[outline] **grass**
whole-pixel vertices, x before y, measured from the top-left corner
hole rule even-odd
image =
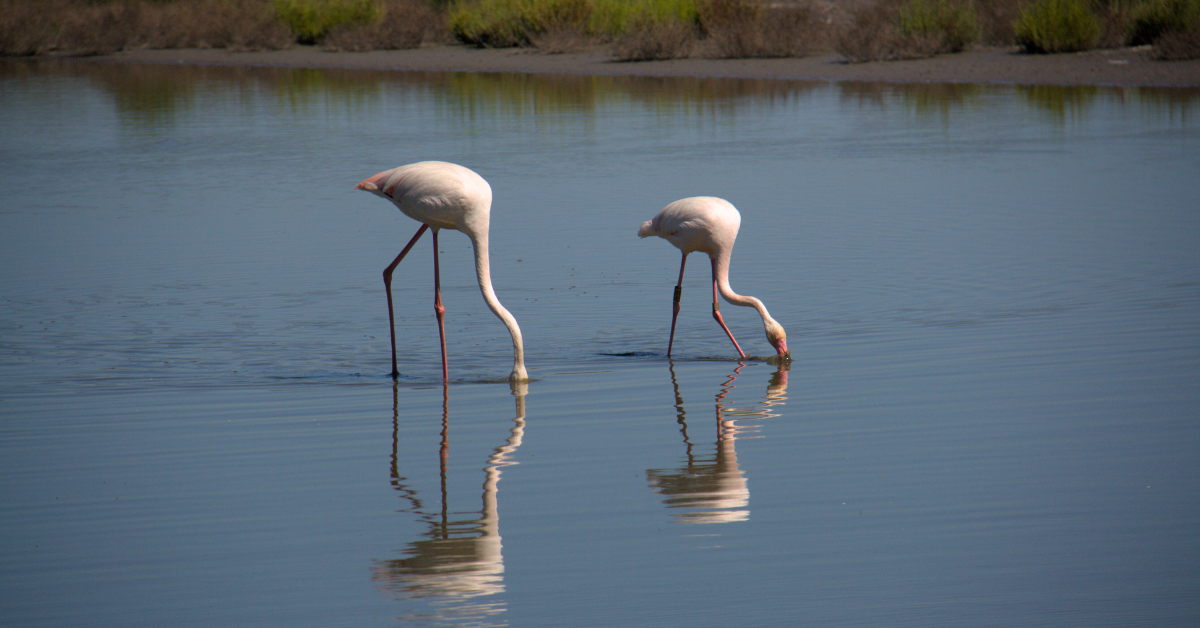
[[[223,48],[231,50],[270,50],[308,43],[339,51],[410,48],[429,43],[461,42],[490,47],[526,46],[551,54],[606,44],[614,59],[631,61],[699,56],[718,58],[793,57],[831,49],[853,62],[921,57],[962,51],[977,43],[1001,46],[1021,45],[1027,52],[1044,53],[1152,43],[1156,57],[1164,59],[1200,58],[1200,0],[798,0],[0,0],[0,55],[35,55],[59,50],[77,54],[103,54],[131,48]]]
[[[377,20],[346,20],[331,26],[324,33],[320,43],[327,51],[361,51],[417,48],[426,42],[448,43],[454,40],[445,24],[445,12],[422,0],[377,0],[383,14]]]
[[[826,28],[813,4],[771,5],[743,0],[709,0],[700,6],[698,17],[702,31],[710,41],[708,56],[722,58],[795,57],[811,53],[827,46]]]
[[[570,30],[603,41],[610,41],[631,34],[666,25],[671,26],[695,24],[698,13],[696,0],[464,0],[451,6],[449,16],[450,28],[457,38],[464,42],[491,47],[531,46],[537,36],[553,30]],[[656,31],[668,36],[675,33],[669,29]]]
[[[320,43],[336,49],[364,49],[413,47],[425,40],[448,41],[442,16],[425,0],[0,0],[0,55],[31,55],[64,50],[83,55],[109,53],[132,48],[223,48],[237,51],[283,49],[299,43]]]
[[[1055,53],[1088,50],[1095,46],[1101,35],[1101,22],[1089,7],[1087,0],[1038,0],[1034,5],[1022,11],[1015,26],[1015,40],[1025,51],[1035,53]]]
[[[622,34],[615,39],[612,46],[612,55],[614,60],[623,61],[643,61],[682,58],[691,56],[698,43],[697,29],[694,24],[687,24],[677,21],[651,22]]]
[[[272,4],[274,12],[290,29],[300,44],[313,44],[323,39],[331,29],[344,25],[356,25],[360,26],[376,24],[382,21],[384,14],[383,6],[374,0],[273,0]]]
[[[967,0],[883,0],[855,12],[853,21],[838,37],[834,48],[852,61],[859,62],[879,60],[919,58],[961,51],[979,40],[981,33],[978,19],[972,4]]]
[[[1200,0],[1148,0],[1133,7],[1127,29],[1128,40],[1131,45],[1155,44],[1164,36],[1170,36],[1173,43],[1186,40],[1189,33],[1194,35],[1200,28]]]
[[[180,0],[176,2],[51,0],[0,0],[0,55],[28,55],[66,49],[77,54],[102,54],[135,47],[171,48],[225,48],[235,50],[275,49],[288,46],[293,39],[287,28],[272,13],[267,0]]]
[[[911,0],[902,6],[897,17],[897,28],[902,36],[930,41],[937,53],[959,52],[978,40],[980,31],[975,13],[970,2],[946,0]]]

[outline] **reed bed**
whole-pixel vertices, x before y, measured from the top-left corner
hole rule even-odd
[[[632,61],[700,56],[717,58],[792,57],[833,50],[852,62],[913,58],[955,53],[978,45],[1019,46],[1029,53],[1049,53],[1128,45],[1150,45],[1158,59],[1200,58],[1200,0],[349,0],[0,0],[0,55],[36,55],[57,51],[87,56],[137,48],[223,48],[233,50],[268,50],[308,44],[339,52],[410,48],[456,41],[486,47],[524,46],[552,54],[605,45],[615,60]]]

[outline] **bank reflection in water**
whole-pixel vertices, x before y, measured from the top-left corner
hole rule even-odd
[[[393,430],[393,448],[391,464],[391,483],[411,506],[403,511],[415,513],[428,525],[422,539],[408,543],[400,559],[378,560],[373,567],[373,579],[387,590],[407,598],[426,598],[438,608],[436,614],[445,619],[481,621],[484,617],[494,617],[506,610],[503,600],[479,599],[504,593],[502,543],[500,532],[497,493],[502,467],[519,464],[510,458],[522,442],[525,424],[525,398],[528,384],[512,384],[515,403],[515,417],[507,439],[493,450],[482,469],[484,477],[481,510],[464,518],[462,513],[448,513],[447,474],[449,443],[449,390],[444,386],[440,455],[441,503],[438,511],[428,510],[418,494],[406,485],[399,469],[398,395],[394,387]],[[501,622],[475,625],[505,625]]]
[[[719,78],[452,72],[127,64],[78,61],[0,59],[0,80],[48,76],[82,77],[111,97],[125,125],[168,128],[177,124],[183,112],[203,111],[215,120],[227,115],[222,107],[256,114],[264,101],[277,105],[277,112],[303,119],[338,115],[377,116],[410,100],[435,117],[447,113],[455,120],[499,120],[508,125],[519,118],[535,125],[587,124],[597,115],[634,108],[673,116],[757,114],[764,103],[774,106],[800,101],[833,89],[843,104],[882,109],[897,103],[919,116],[941,116],[955,125],[975,125],[975,120],[958,115],[969,110],[995,115],[988,105],[995,94],[1016,93],[1036,110],[1049,113],[1052,122],[1087,119],[1102,104],[1121,108],[1138,103],[1140,112],[1189,126],[1200,101],[1200,90],[1185,88],[1071,86],[1010,86],[949,83],[879,83]]]
[[[722,385],[715,398],[716,424],[715,451],[699,453],[690,435],[684,404],[672,363],[670,370],[675,392],[677,419],[685,446],[686,465],[675,469],[648,469],[647,474],[650,486],[655,492],[664,496],[664,503],[668,508],[684,510],[673,514],[673,518],[679,523],[698,524],[724,523],[747,520],[750,516],[749,505],[750,494],[747,479],[737,463],[736,440],[756,437],[761,426],[756,422],[779,416],[775,406],[785,405],[788,373],[786,365],[782,365],[771,377],[763,400],[748,406],[733,406],[727,398],[733,390],[745,364],[740,362]]]

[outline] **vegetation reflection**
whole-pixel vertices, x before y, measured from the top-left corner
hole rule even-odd
[[[1128,88],[1085,86],[1047,86],[989,87],[969,84],[844,82],[840,83],[725,78],[394,71],[335,69],[144,65],[91,61],[0,60],[0,80],[47,75],[82,76],[111,96],[125,123],[169,126],[180,113],[210,108],[223,101],[241,107],[259,106],[258,94],[270,96],[294,115],[318,113],[357,115],[398,98],[431,97],[441,106],[437,110],[459,119],[508,119],[527,116],[540,124],[572,119],[569,114],[588,114],[637,106],[658,115],[730,115],[753,112],[765,105],[789,103],[832,88],[844,104],[883,108],[894,102],[917,115],[937,115],[949,120],[951,113],[979,109],[990,89],[1017,89],[1035,109],[1052,113],[1052,121],[1083,116],[1097,102],[1140,103],[1145,111],[1166,110],[1171,119],[1184,119],[1200,99],[1200,90],[1171,88]]]
[[[727,398],[736,386],[735,382],[746,364],[741,361],[722,385],[715,398],[717,427],[714,451],[705,453],[698,452],[689,435],[684,404],[672,361],[670,369],[674,389],[677,419],[685,446],[686,465],[672,469],[649,469],[646,476],[653,491],[664,496],[665,507],[686,510],[672,515],[678,523],[705,524],[745,521],[749,518],[749,487],[744,473],[739,467],[735,445],[738,438],[753,437],[762,426],[755,422],[780,416],[775,406],[783,406],[787,401],[788,365],[782,365],[772,374],[763,400],[750,406],[733,406]]]
[[[392,486],[410,505],[402,511],[416,514],[428,527],[422,539],[408,543],[403,552],[404,558],[374,561],[373,579],[389,591],[411,599],[428,599],[436,608],[436,619],[480,622],[506,612],[505,602],[490,597],[504,592],[502,542],[499,529],[498,486],[503,466],[519,464],[510,458],[522,443],[525,424],[525,399],[528,384],[511,384],[515,405],[514,425],[503,443],[495,448],[483,468],[482,504],[477,516],[449,512],[447,482],[449,450],[449,386],[443,386],[443,407],[439,456],[441,489],[440,509],[430,510],[414,489],[409,487],[399,469],[399,408],[398,385],[393,385],[393,446],[390,475]]]

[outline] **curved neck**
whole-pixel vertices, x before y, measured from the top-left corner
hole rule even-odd
[[[500,302],[496,296],[491,282],[488,237],[486,233],[480,234],[469,234],[473,243],[478,284],[484,300],[488,307],[505,325],[508,329],[512,338],[514,351],[514,366],[509,381],[520,381],[528,379],[524,363],[523,340],[520,328],[516,320]]]
[[[755,308],[766,325],[768,320],[774,322],[763,303],[755,297],[739,295],[732,291],[728,279],[730,252],[726,250],[716,257],[710,257],[713,268],[713,278],[722,297],[730,304],[747,307]]]

